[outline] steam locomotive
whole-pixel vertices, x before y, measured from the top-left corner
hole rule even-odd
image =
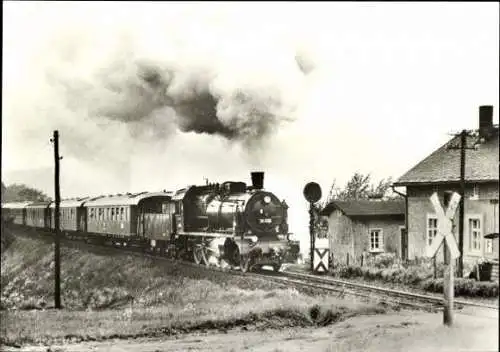
[[[271,192],[263,190],[264,172],[251,172],[252,185],[248,186],[243,182],[228,181],[221,184],[192,185],[174,192],[132,193],[62,200],[60,204],[60,230],[67,237],[93,242],[110,242],[116,246],[142,247],[144,250],[175,258],[191,259],[197,264],[218,266],[226,264],[232,267],[238,267],[244,272],[266,265],[278,271],[283,263],[295,261],[299,252],[299,242],[292,240],[288,231],[287,214],[288,207],[285,201],[281,201]],[[50,202],[2,203],[2,219],[13,224],[46,230],[54,231],[55,202]]]

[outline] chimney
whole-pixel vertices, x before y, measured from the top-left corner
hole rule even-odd
[[[263,189],[264,179],[264,172],[251,172],[252,186],[256,189]]]
[[[479,109],[479,136],[484,138],[488,138],[491,132],[493,125],[493,106],[488,105],[486,106],[480,106]]]

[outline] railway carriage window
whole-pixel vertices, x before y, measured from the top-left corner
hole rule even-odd
[[[115,208],[111,208],[111,220],[114,220]]]
[[[119,208],[117,208],[119,207],[115,208],[115,219],[118,220],[119,220]]]
[[[122,206],[120,209],[120,220],[123,220],[124,218],[124,209]]]

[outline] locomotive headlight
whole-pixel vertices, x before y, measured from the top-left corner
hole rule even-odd
[[[269,204],[271,201],[271,197],[269,196],[265,196],[264,198],[264,202],[267,204]]]

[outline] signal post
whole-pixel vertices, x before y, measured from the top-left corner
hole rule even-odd
[[[328,257],[329,259],[328,239],[325,242],[326,232],[315,229],[320,223],[319,218],[319,214],[316,214],[317,210],[314,204],[321,198],[321,188],[316,182],[310,182],[305,187],[303,192],[306,199],[309,203],[309,213],[310,219],[309,223],[310,247],[310,268],[311,272],[324,273],[328,271]],[[316,236],[318,236],[318,245],[322,248],[316,248]],[[318,219],[314,218],[318,217]]]

